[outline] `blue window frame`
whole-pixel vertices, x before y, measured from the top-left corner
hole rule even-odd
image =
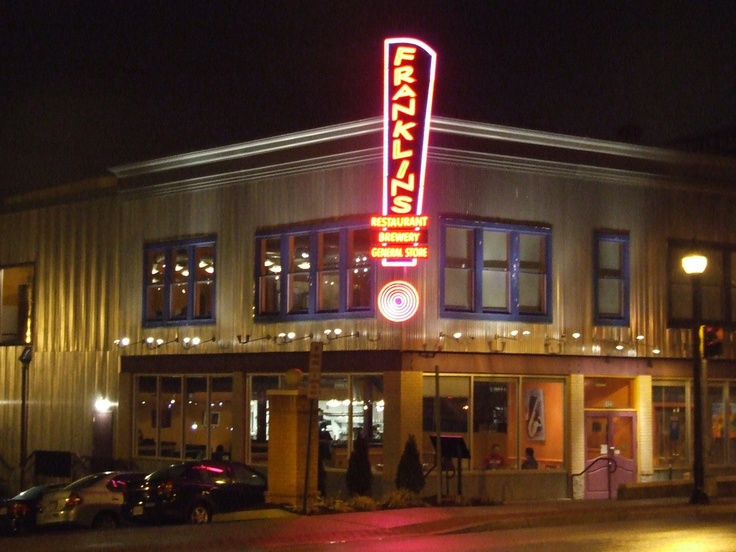
[[[630,285],[629,252],[629,235],[622,233],[596,232],[594,239],[594,280],[593,284],[594,292],[595,318],[595,325],[628,326],[630,309],[629,305]]]
[[[326,319],[338,317],[374,317],[375,281],[374,263],[370,257],[370,229],[364,225],[347,225],[343,222],[315,227],[285,230],[276,232],[259,232],[256,236],[256,294],[257,302],[256,315],[260,320],[275,319]]]
[[[182,240],[147,244],[145,248],[144,271],[144,293],[143,324],[148,327],[156,326],[206,324],[215,322],[215,257],[216,245],[214,237],[194,240]]]
[[[470,221],[442,218],[441,246],[443,267],[440,286],[440,309],[442,317],[517,321],[545,323],[551,321],[551,228],[479,221]]]

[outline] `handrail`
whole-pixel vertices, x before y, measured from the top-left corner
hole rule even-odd
[[[575,474],[571,474],[571,477],[581,476],[594,466],[600,461],[607,461],[609,474],[614,473],[617,469],[618,466],[614,458],[608,457],[600,457],[595,460],[582,471]],[[613,465],[613,469],[611,469],[611,465]]]

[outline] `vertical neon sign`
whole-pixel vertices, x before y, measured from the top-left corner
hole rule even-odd
[[[422,41],[410,38],[391,38],[384,41],[384,71],[383,188],[382,215],[371,217],[371,226],[375,231],[371,246],[371,258],[381,258],[382,267],[412,267],[417,265],[418,259],[428,259],[427,235],[428,217],[422,215],[432,102],[437,57],[435,51]],[[419,299],[416,289],[407,282],[395,281],[386,285],[379,294],[378,308],[387,319],[398,322],[410,319],[418,311]]]
[[[378,229],[382,231],[384,236],[388,233],[398,236],[411,230],[418,231],[423,228],[414,223],[422,213],[426,163],[436,63],[436,53],[427,45],[419,40],[408,38],[392,38],[384,41],[384,151],[382,216],[379,221],[383,223]],[[376,252],[375,258],[382,257],[382,266],[416,266],[418,258],[426,258],[426,246],[423,251],[416,251],[417,242],[388,243],[384,241],[379,246],[396,250],[397,246],[406,248],[402,256],[386,254],[386,250]]]

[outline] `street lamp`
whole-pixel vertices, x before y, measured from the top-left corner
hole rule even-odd
[[[702,323],[702,300],[701,279],[707,265],[707,258],[700,253],[692,252],[682,258],[682,266],[685,272],[690,276],[692,284],[692,354],[693,362],[694,416],[693,447],[694,451],[693,464],[693,477],[694,483],[690,504],[709,504],[709,498],[705,490],[705,471],[703,451],[703,385],[702,378],[703,374],[700,344],[700,327]]]
[[[20,478],[19,476],[20,491],[24,490],[24,480],[26,464],[27,450],[27,413],[28,391],[28,372],[30,363],[32,359],[32,347],[29,345],[24,347],[19,359],[22,365],[21,416],[20,469]]]

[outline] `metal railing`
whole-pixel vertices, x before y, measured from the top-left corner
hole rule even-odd
[[[585,469],[578,473],[571,474],[571,479],[583,475],[596,465],[602,462],[607,462],[607,478],[608,498],[612,499],[612,475],[618,468],[615,458],[609,457],[599,457],[589,464]]]

